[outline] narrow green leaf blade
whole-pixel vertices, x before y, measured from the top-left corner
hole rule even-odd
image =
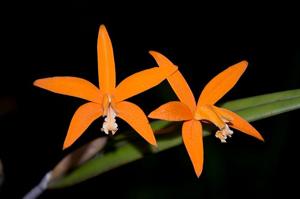
[[[267,94],[256,96],[239,99],[230,101],[223,104],[222,103],[222,107],[227,108],[233,111],[237,111],[243,109],[249,108],[251,107],[255,107],[260,105],[267,104],[279,101],[292,99],[295,98],[300,97],[300,89],[293,89],[295,90],[291,90],[278,92]]]
[[[235,112],[250,122],[266,118],[283,113],[294,110],[300,108],[300,95],[299,97],[282,100],[279,100],[271,103],[265,104],[260,105],[247,108],[236,111]]]

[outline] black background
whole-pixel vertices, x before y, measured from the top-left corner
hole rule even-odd
[[[194,4],[184,2],[165,4],[158,2],[122,3],[108,3],[75,2],[65,5],[58,3],[28,3],[8,5],[7,12],[2,18],[1,38],[2,48],[0,81],[1,97],[7,99],[14,108],[8,113],[1,115],[0,156],[4,164],[5,182],[0,193],[0,198],[19,198],[37,183],[45,173],[53,167],[64,155],[90,140],[103,134],[99,130],[101,122],[95,122],[73,147],[65,151],[61,150],[65,134],[70,120],[77,107],[85,101],[58,95],[33,87],[32,82],[36,79],[51,76],[75,76],[87,79],[97,85],[97,68],[96,45],[99,24],[105,24],[112,40],[116,60],[117,82],[138,71],[155,66],[154,62],[147,50],[156,50],[163,53],[179,66],[197,98],[204,85],[214,76],[229,66],[242,60],[249,60],[249,67],[233,90],[224,97],[222,101],[284,90],[300,88],[300,51],[297,27],[297,13],[290,7],[279,5],[221,5],[214,1],[212,5]],[[47,191],[40,198],[102,198],[106,197],[141,198],[253,198],[267,198],[281,195],[288,197],[297,192],[297,186],[291,181],[298,178],[298,120],[299,110],[252,123],[265,138],[266,142],[262,143],[250,137],[236,133],[228,144],[220,144],[218,140],[211,136],[204,139],[205,156],[204,171],[198,180],[194,174],[191,163],[183,146],[174,148],[156,155],[150,155],[143,159],[114,170],[75,186],[60,190]],[[147,114],[168,99],[161,93],[169,86],[164,83],[160,86],[129,100],[139,104]],[[122,124],[124,129],[128,129],[128,125]]]

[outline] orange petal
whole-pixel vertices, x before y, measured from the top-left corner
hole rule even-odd
[[[198,101],[198,106],[209,104],[212,105],[214,104],[228,92],[237,82],[245,70],[248,64],[248,62],[246,61],[242,61],[228,68],[220,73],[216,76],[206,85],[201,94]]]
[[[149,51],[150,55],[152,55],[155,60],[161,69],[167,71],[172,71],[174,72],[178,70],[177,66],[173,64],[170,60],[160,53],[159,53],[155,51]]]
[[[100,104],[92,103],[94,102],[89,102],[79,107],[75,113],[71,121],[68,131],[67,135],[64,142],[63,149],[64,149],[72,145],[84,132],[89,126],[92,122],[101,116],[103,112],[103,110]]]
[[[45,78],[36,80],[33,84],[38,87],[57,93],[76,97],[84,99],[98,103],[102,101],[102,95],[99,89],[91,83],[88,81],[84,79],[75,77],[52,77],[48,78]]]
[[[230,126],[238,130],[256,138],[262,141],[264,141],[263,137],[260,134],[253,126],[244,119],[235,113],[226,109],[222,108],[214,107],[214,111],[215,110],[221,115],[228,118],[232,118],[232,120]]]
[[[166,79],[169,74],[157,67],[152,68],[144,70],[140,72],[138,72],[128,77],[121,82],[117,87],[114,92],[115,101],[118,102],[118,101],[122,101],[128,98],[143,92],[157,85],[163,81],[165,79]]]
[[[99,84],[101,89],[105,94],[107,93],[111,93],[115,87],[115,65],[114,61],[113,48],[107,31],[104,25],[101,25],[99,29],[98,40],[97,50],[98,52],[98,70]]]
[[[200,122],[195,120],[191,120],[183,123],[182,131],[183,141],[186,148],[188,152],[190,158],[193,164],[194,169],[198,177],[200,176],[203,168],[203,161],[204,157],[203,152],[203,142],[202,131],[202,127]]]
[[[209,121],[215,125],[220,129],[223,129],[225,125],[225,122],[222,120],[221,115],[218,114],[218,112],[216,112],[212,106],[208,105],[203,105],[205,106],[200,106],[195,113],[195,119],[200,120],[202,120]]]
[[[169,102],[161,106],[155,110],[150,113],[149,116],[150,118],[161,119],[161,120],[178,121],[191,120],[193,117],[191,110],[184,104],[182,102],[176,101],[171,101],[173,102]]]
[[[125,121],[147,141],[151,144],[156,146],[156,141],[154,135],[154,134],[147,118],[143,111],[136,105],[132,103],[124,101],[123,101],[116,104],[117,116],[118,117],[119,117]]]
[[[157,52],[153,51],[150,51],[150,53],[154,58],[160,67],[161,68],[165,68],[165,70],[172,70],[169,68],[173,68],[173,70],[175,70],[175,72],[170,75],[167,79],[171,86],[174,91],[180,100],[182,102],[188,106],[191,110],[195,110],[196,104],[194,96],[185,79],[178,69],[176,71],[177,67],[170,60],[161,54]]]

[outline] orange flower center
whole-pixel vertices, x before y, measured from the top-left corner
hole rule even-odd
[[[103,109],[104,111],[103,116],[105,117],[102,128],[100,129],[103,131],[107,134],[108,134],[111,132],[112,135],[114,135],[118,129],[118,125],[117,125],[115,117],[117,116],[117,113],[114,107],[115,107],[114,103],[111,96],[110,95],[106,95],[104,96],[103,105]]]
[[[225,124],[225,126],[223,128],[216,132],[215,137],[219,138],[220,139],[222,143],[226,143],[226,141],[227,137],[231,137],[233,133],[233,131],[229,128],[227,124]]]
[[[214,110],[212,106],[208,105],[204,105],[199,108],[198,113],[197,111],[194,115],[195,120],[209,121],[211,122],[219,128],[219,129],[214,136],[220,139],[222,143],[226,143],[226,140],[227,138],[232,136],[233,132],[229,127],[227,123],[228,123],[232,120],[229,118],[223,117],[223,116],[219,114]]]

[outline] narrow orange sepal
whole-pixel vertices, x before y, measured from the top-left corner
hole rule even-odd
[[[195,172],[198,177],[202,174],[204,157],[203,147],[202,126],[200,122],[195,120],[191,120],[183,123],[182,131],[183,141],[193,165]]]
[[[101,25],[99,29],[98,40],[97,50],[98,52],[98,69],[99,85],[104,94],[109,93],[113,91],[115,87],[116,82],[115,73],[115,66],[113,50],[112,44],[108,33],[104,25]]]
[[[248,62],[246,61],[242,61],[228,68],[220,73],[211,80],[205,87],[201,93],[197,105],[197,110],[200,106],[209,104],[212,105],[214,104],[228,92],[237,82],[246,69]]]
[[[92,122],[101,116],[103,112],[103,110],[100,104],[92,103],[94,102],[89,102],[79,107],[76,111],[72,119],[64,142],[63,149],[65,149],[72,145],[84,132],[89,126]]]
[[[73,77],[61,76],[63,77],[54,77],[44,78],[36,80],[33,84],[38,87],[60,94],[67,95],[84,99],[88,100],[93,102],[100,103],[102,99],[102,95],[99,89],[87,80],[81,78]]]
[[[155,137],[152,129],[146,116],[142,110],[136,105],[132,103],[125,101],[123,101],[116,104],[116,107],[118,114],[117,116],[125,121],[138,133],[143,137],[146,141],[155,146],[157,145]]]
[[[177,101],[172,101],[160,106],[160,107],[153,111],[147,116],[151,118],[166,120],[171,121],[178,121],[191,120],[193,117],[193,115],[191,111],[186,105],[181,102]]]

